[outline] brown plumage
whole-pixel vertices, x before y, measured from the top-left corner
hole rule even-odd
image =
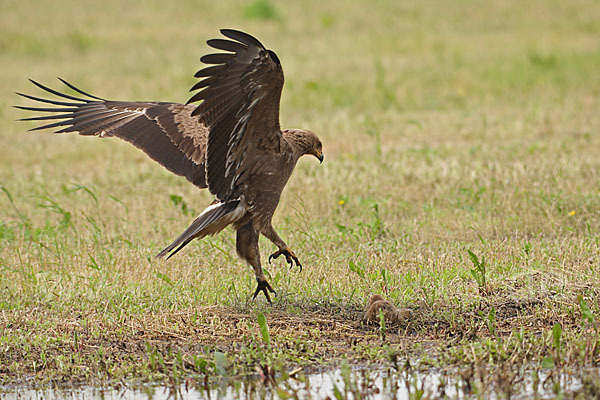
[[[302,267],[296,256],[274,230],[271,220],[283,189],[300,157],[307,154],[316,156],[322,163],[323,157],[321,140],[312,132],[298,129],[281,130],[279,123],[279,105],[284,79],[279,59],[272,50],[268,50],[255,38],[240,31],[225,29],[220,32],[229,39],[213,39],[206,42],[214,49],[226,51],[202,56],[201,62],[212,65],[197,72],[195,76],[201,79],[191,90],[200,90],[185,105],[175,103],[110,101],[89,94],[62,80],[69,87],[83,96],[77,97],[59,92],[33,81],[39,88],[62,98],[58,100],[43,98],[17,93],[25,98],[52,105],[48,107],[17,106],[17,108],[50,114],[22,120],[33,121],[58,120],[32,129],[60,128],[55,133],[69,132],[102,137],[114,136],[130,142],[173,173],[183,176],[199,188],[207,188],[216,198],[173,243],[160,252],[157,257],[172,256],[193,239],[215,234],[231,224],[237,232],[236,247],[239,256],[253,267],[258,284],[254,297],[262,291],[270,303],[269,292],[275,293],[263,274],[258,245],[259,234],[264,235],[279,248],[268,260],[284,255],[289,264]]]
[[[408,309],[400,309],[387,300],[385,300],[381,295],[377,294],[371,296],[367,305],[365,308],[363,320],[369,324],[379,324],[380,320],[380,311],[383,313],[386,323],[394,325],[399,324],[403,324],[410,319],[413,315],[412,311]]]

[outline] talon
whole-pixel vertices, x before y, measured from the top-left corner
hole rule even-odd
[[[290,265],[290,269],[291,269],[295,266],[299,266],[301,272],[303,267],[302,266],[297,257],[294,253],[293,251],[286,247],[286,248],[280,250],[274,253],[269,256],[269,262],[270,264],[272,259],[276,259],[283,254],[286,258],[287,263]]]
[[[261,279],[257,278],[257,280],[258,284],[253,296],[253,301],[262,290],[269,304],[272,304],[271,297],[270,299],[269,291],[275,295],[276,297],[277,293],[276,292],[271,286],[265,278]]]

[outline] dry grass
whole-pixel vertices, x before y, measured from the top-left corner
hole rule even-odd
[[[245,374],[264,363],[318,367],[346,357],[355,362],[390,362],[389,354],[416,356],[440,367],[504,362],[534,366],[551,356],[556,365],[597,366],[600,361],[597,320],[600,316],[600,157],[599,7],[594,1],[461,3],[442,1],[427,4],[335,2],[253,5],[144,2],[129,8],[118,3],[48,2],[2,2],[0,17],[0,120],[0,349],[0,382],[16,384],[32,377],[44,381],[92,380],[97,383],[124,378],[159,380],[174,376],[174,364],[187,375],[216,374],[215,350],[226,354],[228,375]],[[101,97],[185,102],[200,55],[208,51],[203,42],[225,26],[251,31],[281,57],[287,78],[282,107],[282,125],[313,129],[324,139],[326,163],[302,159],[282,199],[274,224],[306,267],[300,274],[280,263],[267,267],[279,296],[274,307],[246,301],[255,286],[251,270],[236,259],[232,233],[194,243],[167,263],[151,258],[195,217],[174,203],[170,195],[178,196],[197,213],[212,199],[161,168],[124,142],[25,132],[29,125],[12,121],[25,115],[9,106],[22,102],[11,92],[34,92],[25,77],[52,84],[58,75]],[[398,305],[416,311],[409,325],[382,330],[360,324],[360,311],[372,293],[380,293]],[[486,260],[485,287],[477,283],[467,250]],[[260,339],[257,313],[266,314],[274,348],[268,350]],[[558,322],[562,330],[560,354],[552,345],[552,329]],[[597,322],[584,319],[580,298],[588,305]],[[263,255],[273,246],[262,240]]]

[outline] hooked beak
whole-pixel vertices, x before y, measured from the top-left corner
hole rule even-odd
[[[324,156],[322,152],[318,151],[316,151],[314,155],[315,155],[315,156],[320,162],[321,163],[323,162],[324,158]]]

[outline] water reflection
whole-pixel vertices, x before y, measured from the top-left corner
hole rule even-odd
[[[0,398],[5,399],[22,399],[45,400],[61,399],[110,400],[225,399],[280,399],[297,398],[301,399],[346,398],[400,399],[419,398],[506,398],[553,398],[560,393],[576,391],[582,387],[581,371],[576,375],[564,371],[559,374],[551,372],[521,371],[516,381],[502,383],[496,375],[486,381],[486,377],[478,376],[470,377],[464,373],[447,374],[446,372],[432,371],[425,373],[398,371],[391,369],[367,370],[369,369],[351,370],[346,366],[338,370],[321,373],[303,375],[293,378],[271,380],[270,384],[265,384],[259,379],[242,381],[230,380],[208,387],[199,384],[191,378],[186,383],[174,387],[162,386],[144,386],[140,388],[123,387],[119,389],[111,388],[82,387],[69,389],[56,389],[36,390],[21,388],[0,388]],[[590,372],[597,378],[600,371],[596,369]]]

